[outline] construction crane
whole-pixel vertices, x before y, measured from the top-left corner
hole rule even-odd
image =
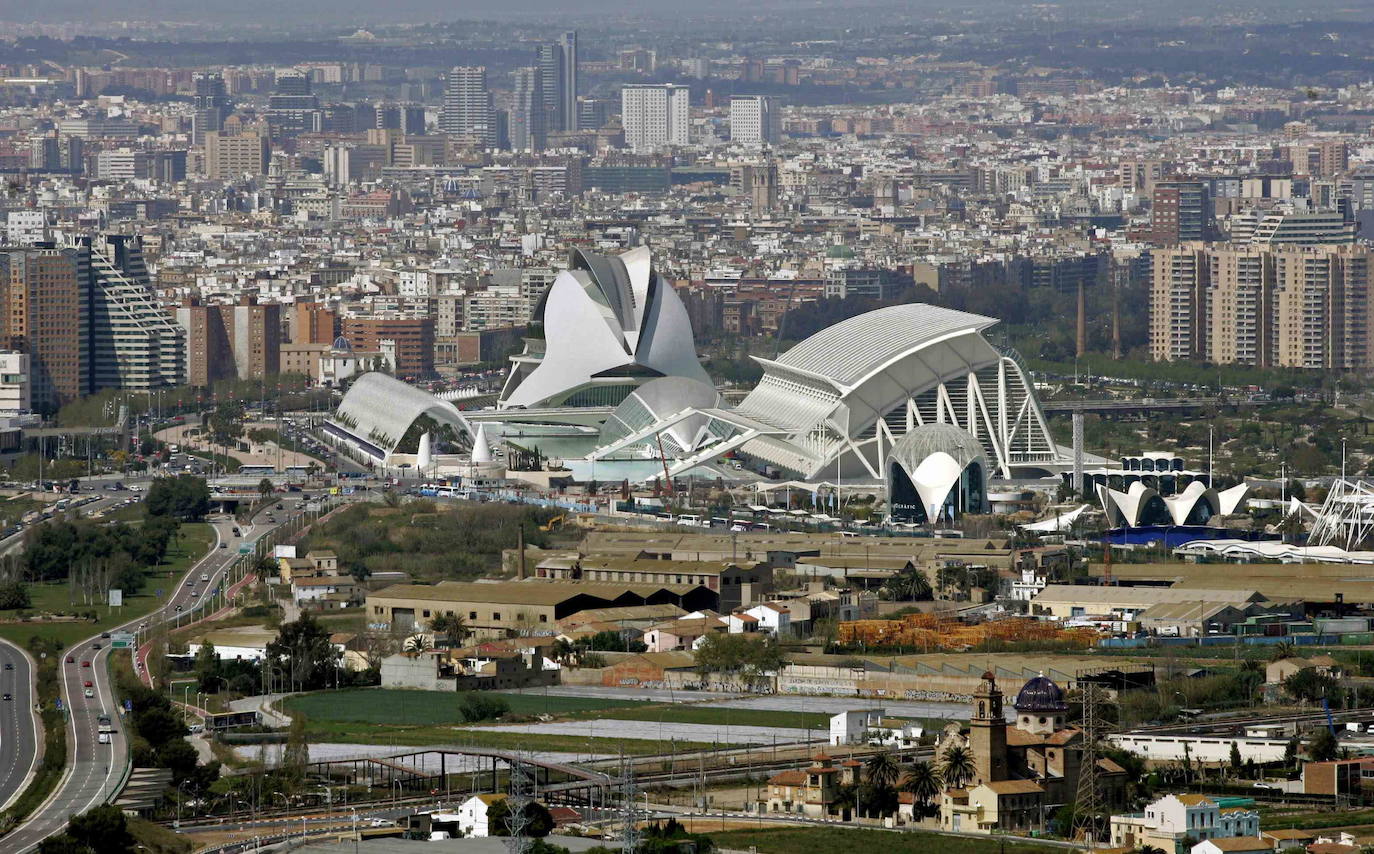
[[[551,532],[555,525],[561,525],[565,522],[566,514],[559,514],[551,518],[545,523],[540,526],[540,530],[544,532]]]

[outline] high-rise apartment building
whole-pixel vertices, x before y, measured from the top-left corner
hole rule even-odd
[[[336,312],[317,303],[305,302],[297,302],[294,307],[290,336],[291,344],[333,344],[338,336],[338,317]]]
[[[192,144],[199,146],[204,145],[206,132],[223,130],[223,122],[229,111],[229,103],[223,78],[220,73],[210,72],[200,72],[193,75],[195,94],[193,98],[192,130]]]
[[[27,353],[30,360],[30,393],[34,409],[50,412],[90,392],[88,366],[88,301],[89,283],[88,258],[77,250],[68,248],[23,248],[19,249],[0,249],[0,348]]]
[[[517,69],[514,73],[513,101],[510,113],[509,130],[511,149],[519,151],[541,151],[546,147],[548,127],[542,79],[543,71],[539,66]]]
[[[185,331],[185,362],[188,384],[205,388],[222,379],[259,378],[279,374],[281,369],[281,306],[273,303],[259,304],[252,296],[244,296],[235,304],[201,304],[197,298],[189,298],[173,311],[176,321]]]
[[[77,250],[86,255],[89,274],[89,388],[92,393],[109,388],[147,391],[180,385],[186,382],[185,332],[162,308],[153,289],[138,238],[122,235],[107,235],[98,239],[82,238]]]
[[[425,377],[434,373],[434,317],[380,316],[346,316],[342,321],[342,335],[355,351],[380,352],[393,367],[398,377]]]
[[[212,180],[234,180],[245,174],[266,174],[270,159],[270,144],[267,135],[254,131],[228,135],[222,131],[211,131],[206,133],[205,146],[205,175]]]
[[[230,337],[219,305],[204,305],[197,298],[188,298],[172,312],[177,322],[184,329],[186,346],[185,359],[188,385],[205,388],[222,379],[233,378],[235,374],[233,355],[230,345]]]
[[[1214,238],[1214,214],[1210,188],[1205,181],[1172,180],[1155,182],[1152,194],[1151,229],[1151,242],[1163,246],[1190,241],[1208,241]]]
[[[731,141],[748,145],[774,144],[781,139],[781,115],[776,100],[768,96],[760,95],[734,96],[730,103],[730,129]]]
[[[1150,336],[1152,357],[1157,360],[1189,360],[1206,358],[1206,290],[1208,279],[1208,262],[1205,247],[1199,244],[1190,243],[1182,246],[1172,246],[1151,252],[1152,280],[1150,310]]]
[[[1316,245],[1207,244],[1192,242],[1154,251],[1150,323],[1152,356],[1159,360],[1192,359],[1259,366],[1336,370],[1368,370],[1374,363],[1369,337],[1371,305],[1371,249],[1351,243]]]
[[[668,146],[688,145],[690,141],[690,90],[686,87],[669,84],[631,84],[622,88],[622,116],[626,146],[636,153],[652,152]]]
[[[495,146],[499,140],[497,124],[484,66],[459,66],[452,69],[448,75],[441,124],[444,133],[471,136],[487,146]]]
[[[230,342],[238,379],[257,378],[278,374],[280,370],[281,316],[280,305],[273,303],[259,303],[251,296],[240,297],[238,303],[228,308],[227,314],[231,320],[232,335]]]

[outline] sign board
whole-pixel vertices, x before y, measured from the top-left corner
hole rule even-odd
[[[119,632],[111,634],[111,648],[132,648],[135,644],[135,639],[133,635],[126,632]]]
[[[62,711],[64,707],[63,702],[61,698],[55,698],[55,707],[57,711]]]
[[[111,589],[108,591],[109,597],[108,603],[110,607],[122,607],[123,602],[121,589]]]
[[[242,542],[239,547],[239,554],[244,555],[253,554],[255,550],[255,542]]]
[[[284,558],[293,559],[297,557],[297,547],[294,545],[289,545],[281,544],[274,547],[274,557],[279,559]]]
[[[132,712],[132,701],[129,699],[125,699],[123,703],[124,711],[127,712]]]

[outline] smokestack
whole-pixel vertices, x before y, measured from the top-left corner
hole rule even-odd
[[[1077,294],[1076,355],[1080,357],[1086,356],[1086,325],[1085,288],[1084,284],[1080,279]]]

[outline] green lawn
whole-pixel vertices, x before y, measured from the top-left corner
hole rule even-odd
[[[457,725],[463,721],[458,707],[464,696],[460,693],[363,688],[320,692],[287,698],[283,703],[285,712],[301,711],[313,722],[345,722],[402,725]],[[534,694],[491,693],[486,695],[504,700],[514,715],[564,714],[622,707],[650,705],[639,701],[627,701]]]
[[[125,598],[123,608],[113,609],[104,604],[89,606],[73,600],[70,586],[65,583],[36,584],[28,586],[32,604],[27,613],[94,610],[99,617],[95,622],[81,621],[55,623],[21,622],[0,622],[0,636],[22,645],[34,636],[57,640],[65,647],[101,631],[146,614],[165,603],[185,572],[205,555],[215,541],[214,528],[207,523],[190,523],[182,526],[180,542],[172,544],[162,565],[151,569],[142,592]],[[14,611],[0,611],[0,620],[13,620],[19,615]],[[162,596],[155,594],[160,588]]]
[[[948,836],[918,831],[896,833],[870,829],[823,827],[772,827],[755,830],[707,832],[717,847],[738,850],[749,850],[752,846],[761,854],[832,854],[845,851],[880,851],[886,854],[1002,854],[1004,843],[1018,854],[1062,854],[1066,849],[1027,842],[1014,837],[991,837],[984,839]]]

